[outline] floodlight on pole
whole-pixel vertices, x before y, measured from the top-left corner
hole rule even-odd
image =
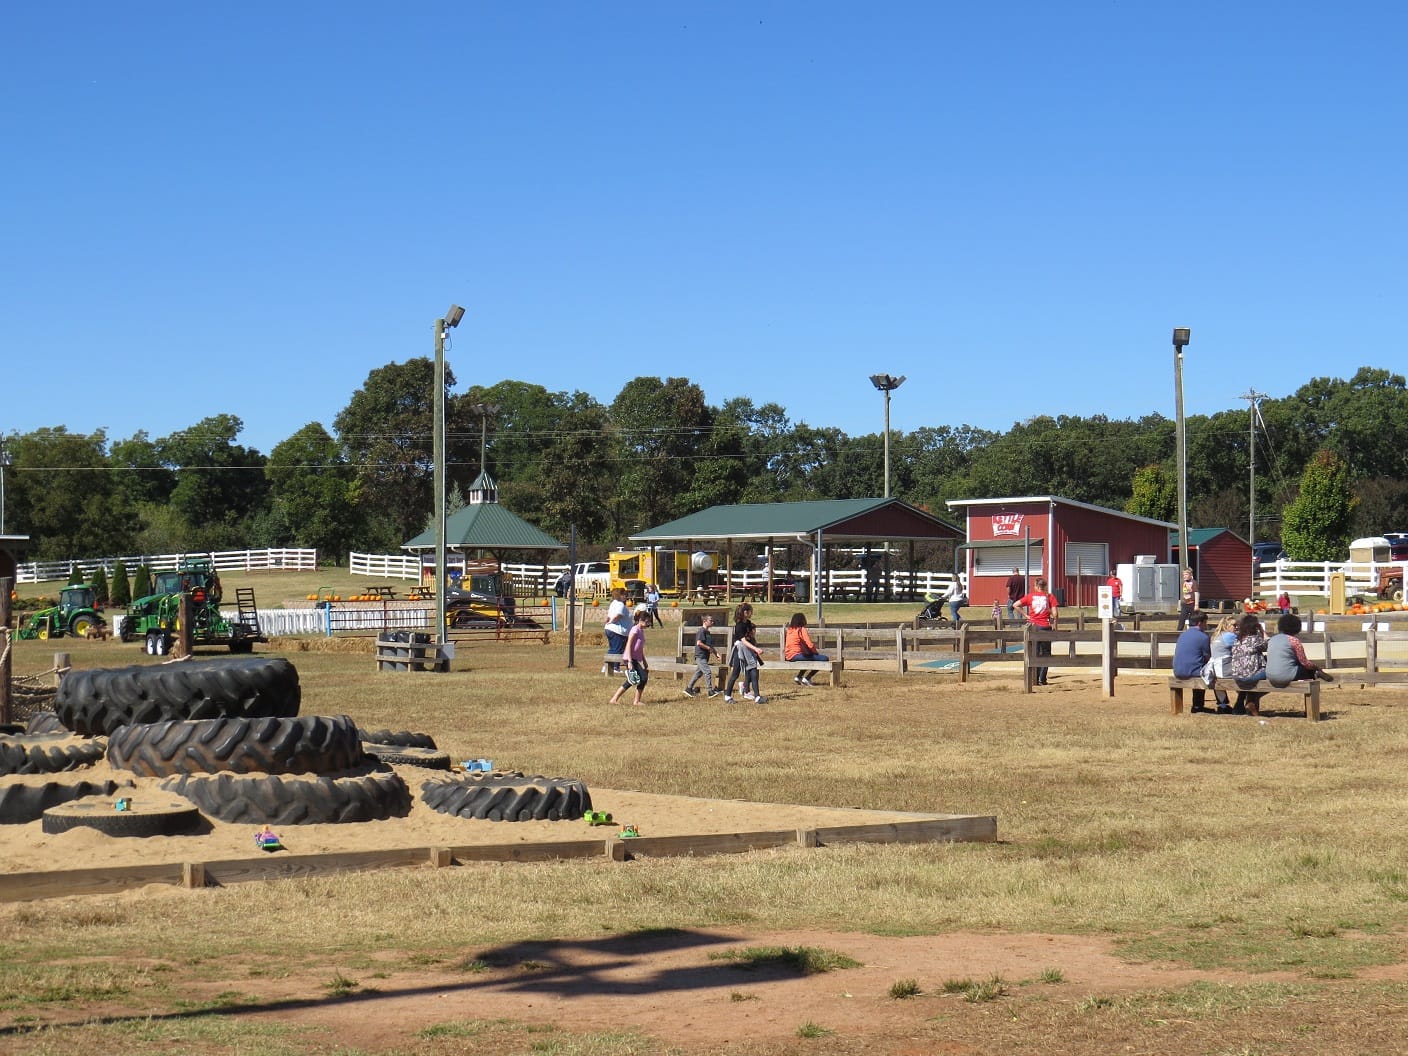
[[[1176,442],[1179,561],[1181,571],[1189,570],[1189,535],[1187,513],[1187,479],[1186,434],[1184,411],[1182,370],[1183,350],[1190,341],[1190,328],[1174,328],[1172,338],[1174,357],[1176,413]]]
[[[432,395],[433,419],[433,433],[435,552],[435,643],[442,646],[446,641],[446,610],[445,595],[446,573],[446,529],[445,402],[446,374],[444,348],[448,329],[457,327],[464,315],[464,308],[452,303],[445,315],[435,321],[434,391]]]
[[[884,394],[884,432],[883,436],[884,458],[884,497],[888,498],[890,494],[890,407],[891,393],[903,384],[906,379],[903,375],[897,377],[887,374],[870,375],[871,383]]]

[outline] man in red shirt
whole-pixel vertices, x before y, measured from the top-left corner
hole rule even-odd
[[[1117,622],[1121,617],[1122,581],[1112,568],[1106,584],[1111,589],[1112,607],[1112,616]]]
[[[1042,630],[1055,629],[1057,613],[1057,599],[1047,591],[1047,580],[1039,577],[1036,581],[1036,589],[1025,595],[1015,602],[1015,607],[1022,610],[1026,619],[1033,627]],[[1037,641],[1035,645],[1036,656],[1050,656],[1052,652],[1050,641]],[[1036,669],[1036,685],[1047,685],[1049,669],[1045,667]]]

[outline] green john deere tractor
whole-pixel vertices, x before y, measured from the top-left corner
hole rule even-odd
[[[153,580],[153,593],[132,601],[125,616],[119,621],[118,634],[124,642],[143,638],[147,653],[158,656],[168,653],[179,630],[182,597],[187,594],[190,600],[191,642],[194,647],[227,646],[231,653],[249,653],[256,641],[268,641],[260,632],[253,588],[237,589],[237,610],[233,619],[221,612],[222,590],[218,573],[209,558],[187,558],[181,559],[176,570],[157,572]]]
[[[41,639],[58,638],[64,636],[85,637],[90,628],[97,626],[106,627],[106,621],[97,609],[93,590],[90,586],[76,585],[63,588],[60,592],[58,605],[35,612],[18,628],[17,636],[21,639]]]

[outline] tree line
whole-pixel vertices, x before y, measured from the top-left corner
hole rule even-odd
[[[418,358],[373,369],[330,425],[308,422],[265,454],[238,443],[243,423],[233,414],[214,415],[163,438],[70,433],[63,425],[7,435],[6,530],[31,535],[35,560],[59,560],[98,553],[163,553],[275,546],[313,547],[339,562],[349,550],[390,552],[426,528],[433,508],[433,362]],[[504,505],[563,541],[573,525],[586,553],[620,544],[633,532],[718,504],[875,496],[883,494],[883,437],[794,421],[782,405],[735,398],[715,407],[689,378],[636,377],[609,402],[512,380],[455,394],[453,372],[446,370],[447,485],[453,510],[483,467],[495,478]],[[1408,527],[1408,391],[1404,376],[1365,366],[1350,379],[1314,378],[1283,399],[1262,399],[1254,435],[1249,406],[1186,419],[1189,525],[1247,531],[1253,452],[1258,539],[1282,539],[1298,559],[1328,560],[1343,538]],[[1177,512],[1174,421],[1157,414],[1136,418],[1037,415],[1004,432],[938,423],[891,435],[891,494],[947,519],[949,499],[1052,494],[1171,521]],[[482,438],[487,438],[487,467],[479,459]]]

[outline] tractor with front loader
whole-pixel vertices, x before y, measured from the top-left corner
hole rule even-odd
[[[95,627],[106,628],[106,621],[99,611],[93,590],[90,586],[74,585],[63,588],[59,593],[59,604],[33,613],[18,627],[17,637],[21,639],[42,639],[59,638],[64,636],[87,637],[89,630]]]

